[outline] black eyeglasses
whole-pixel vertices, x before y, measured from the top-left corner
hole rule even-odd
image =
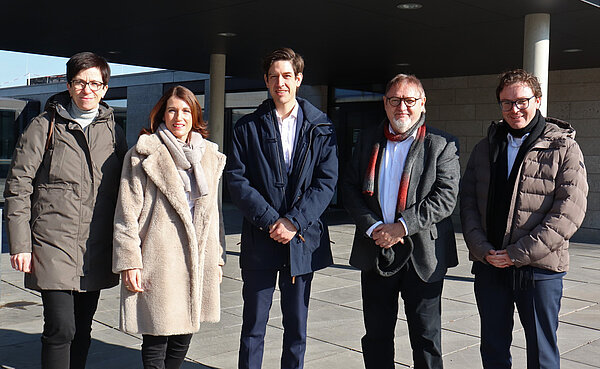
[[[510,100],[501,100],[499,103],[502,111],[505,112],[511,111],[513,107],[513,105],[516,105],[517,109],[526,109],[529,107],[529,103],[531,99],[535,97],[536,96],[533,96],[529,98],[523,98],[512,101]]]
[[[87,82],[82,80],[73,80],[69,83],[77,90],[82,90],[86,88],[86,86],[89,86],[90,90],[95,92],[101,89],[104,85],[104,83],[97,81],[91,81]]]
[[[395,107],[399,106],[403,101],[405,105],[407,107],[413,107],[420,98],[408,97],[404,98],[392,97],[386,97],[387,102],[392,106]]]

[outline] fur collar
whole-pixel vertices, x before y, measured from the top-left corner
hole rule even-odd
[[[142,167],[150,180],[155,184],[158,190],[162,193],[172,206],[182,220],[185,226],[191,242],[195,243],[195,233],[191,213],[179,174],[167,148],[156,134],[140,136],[136,145],[135,150],[142,158]]]

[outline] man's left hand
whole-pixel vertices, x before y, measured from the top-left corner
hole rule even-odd
[[[404,243],[403,238],[406,235],[404,227],[401,223],[394,223],[392,224],[382,224],[378,226],[374,229],[372,233],[372,237],[377,245],[383,248],[389,248],[398,243]]]
[[[285,218],[279,218],[275,223],[271,225],[269,230],[270,236],[274,240],[283,244],[289,243],[297,233],[297,229],[289,219]]]

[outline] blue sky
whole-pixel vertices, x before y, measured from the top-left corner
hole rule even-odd
[[[66,71],[66,63],[68,58],[57,57],[0,50],[0,88],[27,85],[27,74],[29,73],[31,78],[51,75],[64,74]],[[110,63],[111,71],[111,75],[127,74],[157,70],[158,69],[151,68]]]

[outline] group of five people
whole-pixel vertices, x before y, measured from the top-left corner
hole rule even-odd
[[[104,58],[89,52],[75,54],[67,64],[67,91],[50,98],[43,113],[27,126],[16,146],[4,193],[12,267],[25,273],[25,286],[41,292],[44,310],[42,368],[84,368],[91,339],[91,325],[101,290],[121,284],[120,329],[143,336],[142,357],[144,368],[180,368],[199,323],[220,320],[220,288],[225,260],[225,241],[219,199],[219,179],[224,172],[231,199],[243,215],[240,261],[244,300],[238,368],[261,368],[266,328],[275,288],[279,288],[284,329],[281,368],[303,368],[312,273],[333,264],[329,234],[322,217],[338,185],[338,156],[334,126],[324,112],[296,95],[303,79],[304,59],[289,48],[278,49],[264,57],[263,71],[270,98],[235,124],[228,159],[209,140],[202,110],[192,91],[180,86],[169,88],[151,111],[149,125],[128,152],[122,129],[113,121],[112,109],[103,102],[111,72]],[[484,368],[510,368],[513,315],[515,303],[526,335],[528,368],[560,368],[556,338],[563,277],[568,268],[568,241],[582,223],[586,208],[587,182],[583,158],[570,124],[540,115],[541,89],[536,77],[520,69],[502,74],[496,94],[504,119],[490,125],[487,136],[474,147],[461,183],[457,138],[426,124],[426,92],[416,76],[399,74],[387,83],[383,100],[386,118],[363,131],[340,185],[344,205],[357,225],[349,263],[360,270],[365,333],[361,344],[365,368],[394,369],[394,335],[401,295],[403,300],[415,368],[442,368],[441,325],[441,294],[447,269],[458,264],[452,215],[460,194],[461,221],[475,276],[474,289],[481,320],[481,355]]]

